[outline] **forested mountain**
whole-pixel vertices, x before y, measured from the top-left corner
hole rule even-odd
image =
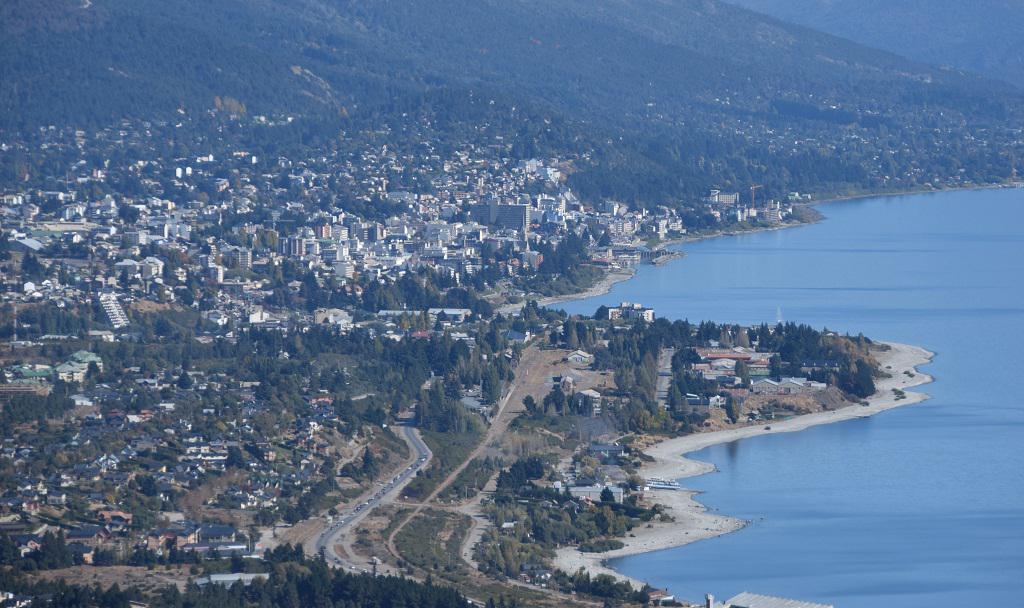
[[[1021,44],[1024,21],[1024,3],[1016,0],[729,0],[735,4],[850,39],[876,48],[885,49],[924,62],[967,69],[1024,87],[1024,49]]]
[[[270,111],[373,102],[402,91],[457,84],[490,86],[594,116],[648,118],[680,109],[737,113],[771,109],[771,100],[786,99],[835,103],[851,111],[884,112],[921,101],[940,102],[969,111],[998,109],[1002,91],[971,91],[981,83],[961,75],[930,69],[841,40],[784,24],[711,0],[513,0],[414,0],[403,2],[384,0],[226,0],[212,4],[178,0],[8,0],[0,10],[4,68],[3,107],[21,117],[55,120],[171,108],[212,106],[215,96],[235,98],[255,111]]]
[[[9,0],[0,7],[0,129],[48,124],[100,125],[123,116],[144,117],[217,108],[234,112],[312,114],[341,121],[373,120],[382,113],[429,107],[437,115],[449,110],[436,101],[453,95],[492,98],[498,108],[526,108],[565,127],[553,137],[566,149],[578,148],[583,140],[598,142],[592,162],[573,177],[584,196],[610,196],[649,203],[698,194],[711,185],[741,188],[754,182],[766,184],[766,193],[919,187],[930,182],[955,185],[1002,179],[1010,173],[1009,148],[1021,139],[1011,127],[1022,112],[1022,95],[1011,87],[954,71],[932,68],[713,0],[224,0],[209,4],[182,0]]]
[[[268,0],[253,2],[237,0],[209,3],[180,0],[97,0],[83,3],[79,0],[16,0],[0,5],[0,25],[4,42],[0,43],[0,64],[6,77],[0,92],[4,121],[23,125],[107,121],[126,115],[141,117],[182,109],[197,110],[214,107],[216,98],[231,98],[257,112],[287,111],[306,112],[339,106],[336,92],[314,75],[300,70],[309,60],[323,73],[324,63],[305,59],[304,52],[314,56],[332,30],[317,21],[316,3]],[[382,95],[372,84],[383,83],[384,73],[367,64],[374,51],[359,48],[359,36],[339,34],[334,37],[352,46],[352,52],[338,49],[333,69],[325,71],[333,83],[344,84],[349,92],[357,85],[364,94]],[[334,23],[337,32],[344,24]]]

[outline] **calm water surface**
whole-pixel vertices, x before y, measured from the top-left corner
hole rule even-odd
[[[634,279],[619,285],[610,294],[564,305],[569,312],[592,313],[599,305],[638,300],[665,317],[752,323],[782,318],[869,336],[921,345],[939,354],[926,370],[938,379],[921,389],[934,397],[920,405],[897,409],[872,418],[813,428],[799,433],[760,437],[705,449],[694,456],[718,465],[718,472],[684,482],[707,493],[701,499],[713,509],[750,520],[752,525],[737,533],[684,547],[618,560],[613,565],[625,573],[693,600],[710,591],[722,599],[744,590],[825,602],[844,608],[964,606],[1024,606],[1024,234],[1024,190],[995,190],[879,198],[830,204],[820,208],[828,219],[813,226],[706,241],[685,246],[687,257],[662,267],[643,267]]]

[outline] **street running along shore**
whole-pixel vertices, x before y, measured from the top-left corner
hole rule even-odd
[[[803,415],[771,423],[770,430],[762,424],[733,429],[694,434],[662,441],[644,450],[654,461],[644,465],[638,473],[645,478],[679,479],[701,475],[714,471],[714,466],[709,463],[688,458],[684,455],[712,446],[761,435],[799,431],[814,426],[870,416],[895,408],[919,403],[929,398],[927,394],[907,390],[933,381],[932,376],[918,371],[918,367],[931,361],[935,354],[917,346],[888,342],[888,350],[872,351],[882,371],[889,375],[876,381],[876,393],[867,400],[867,405],[854,404],[840,409]],[[674,521],[654,523],[631,531],[631,535],[620,539],[625,547],[603,553],[582,553],[572,546],[559,549],[556,554],[555,566],[571,574],[584,567],[592,576],[605,573],[629,581],[639,588],[646,582],[625,576],[605,565],[607,560],[677,547],[739,530],[746,525],[746,521],[710,512],[693,498],[698,492],[682,489],[677,491],[667,490],[654,490],[647,492],[648,501],[665,505]]]

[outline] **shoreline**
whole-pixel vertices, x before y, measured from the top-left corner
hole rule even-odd
[[[604,275],[597,283],[585,290],[572,293],[537,298],[525,298],[523,302],[503,305],[496,312],[505,314],[519,312],[529,299],[535,299],[539,307],[545,307],[571,301],[583,300],[608,294],[615,286],[631,279],[637,274],[637,270],[639,266],[613,269]],[[658,251],[666,250],[670,247],[722,237],[737,236],[808,226],[818,222],[822,218],[815,218],[807,221],[759,227],[746,230],[730,231],[719,231],[711,233],[681,237],[664,241],[651,249]],[[687,257],[684,251],[671,251],[666,256],[666,260],[648,264],[654,266],[661,266]]]
[[[1011,187],[1007,184],[992,183],[944,188],[920,188],[916,189],[842,195],[837,196],[833,195],[823,199],[806,203],[809,206],[814,206],[838,202],[875,198],[908,196],[926,194],[934,194],[950,192],[1001,189]]]
[[[659,441],[644,451],[655,460],[641,467],[639,474],[646,478],[680,479],[702,475],[716,470],[714,465],[684,456],[711,446],[762,435],[801,431],[810,427],[872,416],[894,408],[921,403],[929,398],[928,394],[908,389],[932,382],[933,377],[917,369],[933,360],[934,353],[920,347],[894,342],[878,342],[891,348],[873,353],[882,370],[891,376],[877,380],[875,394],[867,400],[869,405],[854,404],[835,410],[813,413],[773,422],[769,431],[762,424],[684,436]],[[581,553],[573,546],[557,550],[554,566],[572,575],[582,566],[593,576],[607,574],[641,588],[646,582],[624,575],[607,565],[608,560],[678,547],[743,529],[748,522],[732,517],[711,512],[694,498],[699,492],[687,489],[648,491],[647,498],[650,502],[664,504],[675,521],[654,523],[632,530],[629,536],[619,539],[625,544],[623,548],[603,553]],[[898,399],[895,390],[904,391],[905,398]]]
[[[585,299],[606,295],[615,285],[632,279],[636,273],[636,267],[614,269],[606,273],[597,283],[585,290],[568,294],[535,298],[526,297],[522,302],[504,305],[497,309],[496,313],[505,314],[516,313],[520,312],[527,302],[533,299],[537,302],[538,306],[545,307],[569,301]]]
[[[804,221],[732,231],[724,230],[695,235],[688,235],[664,241],[653,247],[653,250],[666,250],[671,247],[727,236],[737,236],[795,228],[813,225],[826,218],[814,208],[833,203],[871,198],[896,197],[962,191],[998,189],[1009,187],[1003,184],[983,184],[951,188],[931,189],[922,188],[911,190],[840,195],[831,195],[827,198],[805,202],[795,203],[795,205],[814,210],[817,216]],[[534,298],[539,306],[548,306],[606,295],[618,284],[632,279],[637,274],[637,267],[615,269],[609,272],[590,288],[574,293]],[[531,298],[527,296],[522,303],[502,305],[496,312],[507,314],[520,311]],[[669,259],[653,265],[660,266],[687,257],[684,251],[671,251]]]
[[[878,342],[890,346],[895,351],[876,355],[881,368],[893,376],[878,381],[875,395],[868,399],[869,406],[853,405],[837,410],[808,414],[772,424],[772,431],[765,431],[761,425],[697,434],[658,442],[646,451],[656,462],[645,464],[640,471],[641,476],[680,479],[702,475],[716,470],[713,464],[684,457],[685,455],[711,446],[769,433],[794,432],[814,426],[870,416],[898,407],[920,403],[930,398],[926,393],[907,391],[904,399],[896,400],[892,389],[904,390],[932,382],[932,376],[919,371],[917,367],[930,362],[935,353],[919,347],[891,342]],[[694,498],[699,492],[683,488],[677,491],[656,490],[646,493],[652,502],[664,504],[676,520],[632,530],[629,536],[619,539],[625,544],[624,548],[603,553],[581,553],[571,546],[556,550],[554,566],[570,574],[582,567],[593,576],[607,574],[641,588],[646,582],[625,575],[607,565],[608,560],[678,547],[743,529],[748,521],[713,513]],[[799,204],[815,212],[816,216],[806,221],[739,231],[722,231],[673,239],[657,244],[656,250],[726,236],[735,236],[814,225],[826,218],[815,208],[832,203],[871,198],[907,196],[955,191],[1000,189],[1008,186],[1000,184],[982,184],[962,187],[839,195]],[[538,299],[538,304],[544,306],[606,295],[616,285],[634,277],[638,270],[632,268],[611,272],[594,286],[581,292]],[[502,312],[519,310],[524,304],[503,306]],[[912,379],[905,371],[915,374]]]

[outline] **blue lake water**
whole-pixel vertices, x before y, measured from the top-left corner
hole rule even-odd
[[[835,604],[840,607],[1024,606],[1024,231],[1024,190],[986,190],[875,198],[823,205],[824,222],[799,228],[722,238],[684,245],[687,257],[660,267],[643,266],[633,280],[617,285],[610,294],[562,305],[567,311],[591,314],[600,305],[634,300],[655,308],[658,316],[749,323],[784,319],[923,346],[938,354],[926,369],[937,381],[920,388],[933,399],[873,417],[715,446],[693,456],[714,463],[720,471],[683,482],[706,493],[700,499],[711,508],[753,522],[740,532],[683,547],[618,560],[612,564],[620,571],[693,600],[708,592],[725,599],[743,590]]]

